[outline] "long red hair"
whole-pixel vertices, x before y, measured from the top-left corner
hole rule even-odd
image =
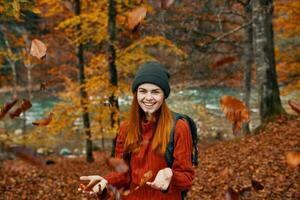
[[[155,125],[155,131],[151,145],[152,149],[161,154],[164,155],[165,151],[170,139],[170,135],[173,124],[172,114],[165,101],[164,101],[161,106],[156,112],[153,116],[152,120],[154,121]],[[142,123],[145,118],[145,114],[138,104],[136,91],[134,96],[129,113],[129,122],[128,122],[126,138],[125,143],[125,152],[134,152],[138,150],[142,139]]]

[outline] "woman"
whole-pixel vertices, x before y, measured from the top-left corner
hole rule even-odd
[[[192,152],[192,140],[188,125],[184,120],[178,120],[175,126],[174,149],[173,157],[174,161],[171,167],[168,166],[165,157],[165,151],[170,139],[170,135],[173,124],[172,114],[165,101],[168,97],[170,92],[169,79],[169,75],[163,64],[155,62],[146,62],[141,66],[136,75],[132,84],[132,91],[134,95],[129,115],[129,120],[121,124],[116,144],[116,152],[115,157],[124,159],[124,155],[130,155],[127,160],[130,170],[125,173],[112,172],[105,177],[95,176],[84,176],[79,178],[82,180],[91,180],[89,181],[102,180],[93,188],[93,192],[100,194],[105,198],[106,192],[106,184],[108,183],[118,188],[124,187],[130,189],[130,194],[121,199],[138,200],[144,199],[147,200],[176,200],[182,199],[181,192],[190,188],[194,177],[194,170],[190,159]],[[150,170],[154,173],[152,179],[135,191],[134,189],[139,185],[144,174]]]

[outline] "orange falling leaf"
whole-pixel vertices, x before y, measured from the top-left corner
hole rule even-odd
[[[48,117],[43,119],[38,120],[34,122],[32,122],[33,125],[38,126],[46,126],[52,121],[53,113],[50,113]]]
[[[109,158],[107,161],[109,166],[114,169],[114,171],[118,172],[123,173],[127,172],[129,169],[128,165],[127,165],[123,159],[119,158]]]
[[[288,103],[291,108],[298,114],[300,115],[300,105],[294,101],[293,100],[289,100]]]
[[[41,59],[45,57],[46,55],[47,48],[45,44],[41,41],[37,39],[33,39],[31,45],[30,51],[30,55],[31,55],[38,58],[39,59]]]
[[[128,13],[128,27],[130,30],[134,30],[144,19],[146,17],[147,9],[145,6],[141,6],[137,8]]]
[[[295,168],[300,165],[300,152],[298,151],[290,151],[286,153],[286,161],[289,167],[294,168]]]
[[[150,179],[151,179],[153,175],[152,170],[147,171],[146,173],[144,173],[142,178],[141,179],[139,185],[133,190],[137,190],[141,187],[146,184],[146,182],[150,181]]]
[[[235,61],[235,58],[233,57],[227,57],[223,58],[219,60],[212,65],[212,69],[216,69],[216,68],[226,64],[229,64]]]
[[[227,119],[231,122],[232,122],[233,132],[234,135],[237,135],[241,128],[242,124],[249,121],[250,119],[250,115],[248,109],[242,101],[234,97],[230,96],[223,96],[220,100],[221,109],[224,113]]]
[[[17,103],[18,99],[17,99],[15,100],[14,100],[11,102],[6,103],[1,107],[0,112],[0,120],[4,117],[9,110]]]

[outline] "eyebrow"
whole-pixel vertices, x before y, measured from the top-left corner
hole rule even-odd
[[[152,91],[161,91],[161,89],[159,88],[155,89],[150,90]],[[137,89],[139,90],[148,90],[146,89],[141,87],[139,88]]]

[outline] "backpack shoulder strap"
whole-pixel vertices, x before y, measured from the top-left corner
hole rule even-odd
[[[173,123],[170,135],[170,138],[169,143],[166,150],[165,157],[167,163],[169,167],[173,167],[172,166],[174,159],[173,155],[174,149],[174,136],[176,125],[176,123],[179,118],[179,113],[173,112],[172,111],[173,119]]]
[[[173,126],[171,130],[170,136],[170,140],[166,150],[165,157],[166,160],[169,167],[173,167],[172,166],[174,159],[173,155],[174,149],[174,137],[177,120],[181,119],[185,120],[188,124],[190,129],[191,137],[192,135],[193,147],[192,157],[191,160],[193,165],[198,165],[198,145],[197,147],[198,141],[197,128],[195,123],[189,116],[182,114],[174,112],[172,112],[173,116]]]

